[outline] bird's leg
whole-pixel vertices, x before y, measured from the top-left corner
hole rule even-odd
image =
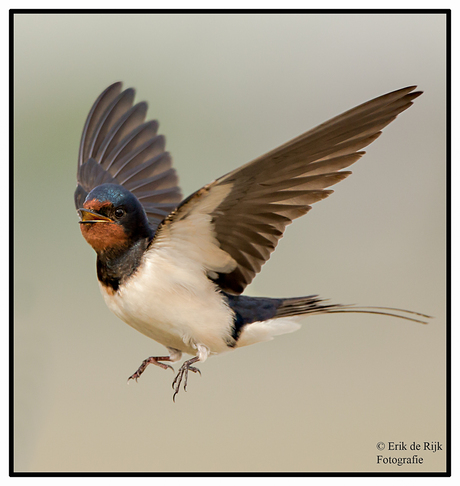
[[[167,364],[162,363],[159,361],[173,361],[170,356],[165,356],[161,357],[150,357],[144,360],[136,372],[128,378],[128,382],[132,379],[136,380],[136,382],[141,375],[145,370],[149,364],[153,364],[160,367],[164,369],[168,369],[169,368],[174,371],[173,367]]]
[[[184,383],[184,391],[186,391],[187,384],[188,378],[188,372],[190,371],[201,374],[200,370],[192,365],[193,364],[200,360],[199,356],[195,356],[195,357],[184,362],[174,380],[172,384],[174,391],[173,397],[173,401],[175,401],[175,398],[178,393],[183,379],[185,378]]]

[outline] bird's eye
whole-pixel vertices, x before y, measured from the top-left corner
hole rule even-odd
[[[118,209],[115,209],[115,217],[119,219],[125,214],[124,210],[120,208],[116,208]]]

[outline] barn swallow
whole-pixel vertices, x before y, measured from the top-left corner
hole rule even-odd
[[[194,356],[182,364],[173,382],[174,400],[182,384],[186,391],[188,372],[200,372],[194,365],[214,355],[271,339],[277,335],[293,332],[299,328],[298,320],[308,315],[357,312],[382,314],[425,323],[426,315],[400,309],[331,304],[315,295],[292,298],[260,298],[241,295],[273,252],[287,225],[310,210],[312,204],[329,196],[333,191],[327,188],[345,179],[352,172],[344,170],[363,156],[362,149],[377,139],[383,129],[412,104],[421,93],[412,86],[389,93],[360,105],[326,122],[210,183],[183,200],[170,154],[165,151],[165,138],[157,133],[158,121],[145,121],[147,106],[145,102],[134,104],[134,89],[123,90],[119,82],[108,87],[98,98],[92,107],[85,123],[80,145],[75,203],[80,219],[81,233],[97,254],[97,278],[106,304],[115,315],[140,332],[165,346],[169,354],[147,358],[129,379],[138,379],[150,363],[166,370],[185,353]]]

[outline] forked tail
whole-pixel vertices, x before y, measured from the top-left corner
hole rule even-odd
[[[376,314],[389,316],[404,319],[423,324],[427,324],[426,320],[421,319],[430,319],[431,316],[416,312],[403,309],[386,307],[360,306],[352,304],[326,304],[327,300],[320,299],[317,295],[305,297],[282,299],[280,304],[277,308],[273,318],[278,318],[294,316],[317,314],[348,313],[357,313]]]
[[[316,295],[295,298],[277,299],[270,298],[226,295],[229,307],[233,310],[235,316],[234,321],[233,336],[234,342],[230,345],[239,347],[270,340],[277,335],[293,332],[300,328],[299,317],[310,315],[341,313],[359,313],[383,315],[403,319],[422,324],[426,324],[430,316],[421,313],[398,308],[361,306],[350,304],[328,304],[326,300],[320,298]]]

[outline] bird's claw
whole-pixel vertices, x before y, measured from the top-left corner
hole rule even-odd
[[[138,369],[134,374],[129,377],[127,383],[129,384],[130,380],[134,380],[138,383],[138,379],[142,374],[150,363],[160,367],[164,369],[171,369],[174,373],[174,368],[168,364],[163,363],[159,361],[169,361],[171,357],[149,357],[142,362]]]
[[[200,359],[196,357],[186,361],[185,361],[179,370],[172,384],[172,388],[174,389],[173,402],[175,402],[175,398],[179,391],[181,385],[183,379],[184,381],[184,391],[187,391],[188,373],[190,371],[197,373],[201,375],[201,371],[197,368],[191,365]]]

